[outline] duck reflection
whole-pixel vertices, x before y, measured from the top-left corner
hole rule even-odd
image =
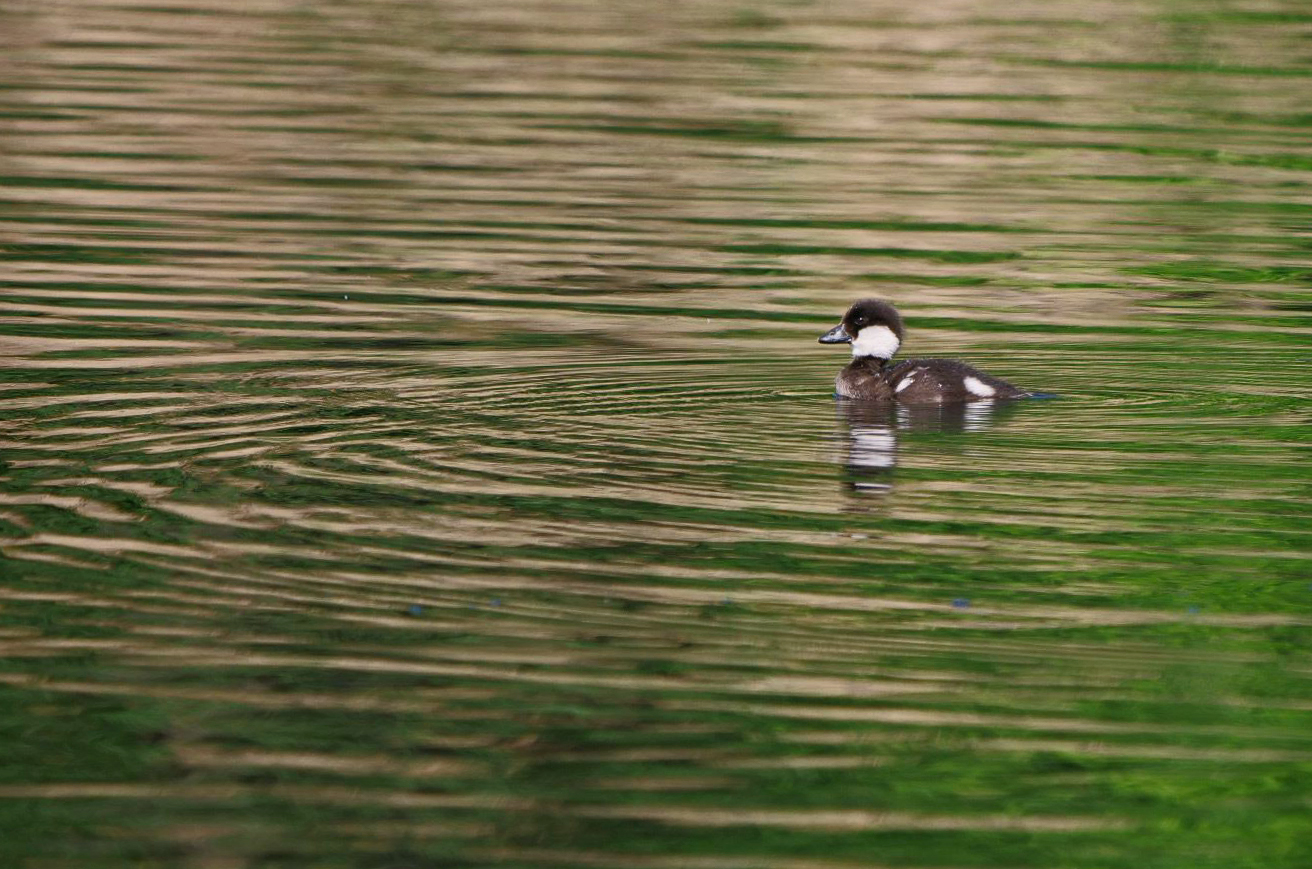
[[[892,490],[900,437],[909,434],[955,434],[983,431],[1014,414],[1018,401],[981,401],[914,405],[839,399],[836,404],[841,433],[846,448],[843,460],[848,488],[859,495],[884,495]]]
[[[844,428],[846,438],[845,464],[847,486],[859,494],[883,495],[891,490],[898,446],[896,408],[891,402],[864,402],[839,399],[837,405],[840,425]]]
[[[901,431],[951,434],[983,431],[999,423],[1014,414],[1022,402],[1014,400],[983,400],[943,404],[896,405],[897,428]]]

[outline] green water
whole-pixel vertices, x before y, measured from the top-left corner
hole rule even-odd
[[[438,866],[741,869],[1302,869],[1312,864],[1312,473],[1308,453],[1312,370],[1312,15],[1296,0],[644,3],[340,0],[18,2],[0,7],[0,866],[22,869],[406,869]],[[844,352],[815,342],[855,297],[890,298],[908,320],[907,355],[956,356],[1055,400],[898,412],[837,406],[829,393]]]

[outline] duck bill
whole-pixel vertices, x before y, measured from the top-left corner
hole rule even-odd
[[[826,344],[838,344],[851,343],[852,338],[844,329],[841,323],[818,338],[819,343]]]

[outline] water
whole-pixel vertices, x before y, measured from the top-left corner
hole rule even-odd
[[[71,0],[0,8],[0,405],[4,412],[0,474],[0,864],[21,867],[693,867],[697,869],[888,867],[1299,867],[1312,866],[1312,578],[1307,510],[1312,221],[1308,102],[1312,16],[1297,2],[712,3],[246,2]],[[836,405],[829,392],[843,352],[814,343],[852,299],[891,298],[908,320],[908,354],[958,356],[1055,400],[896,413]]]

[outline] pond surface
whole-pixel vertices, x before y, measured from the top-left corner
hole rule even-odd
[[[631,2],[19,0],[0,9],[0,456],[0,864],[28,869],[466,866],[739,869],[1156,867],[1298,869],[1312,865],[1312,475],[1307,444],[1312,383],[1312,14],[1297,0],[644,3]],[[908,321],[907,354],[954,356],[1057,399],[894,413],[835,404],[831,381],[845,353],[814,341],[859,296],[892,299]]]

